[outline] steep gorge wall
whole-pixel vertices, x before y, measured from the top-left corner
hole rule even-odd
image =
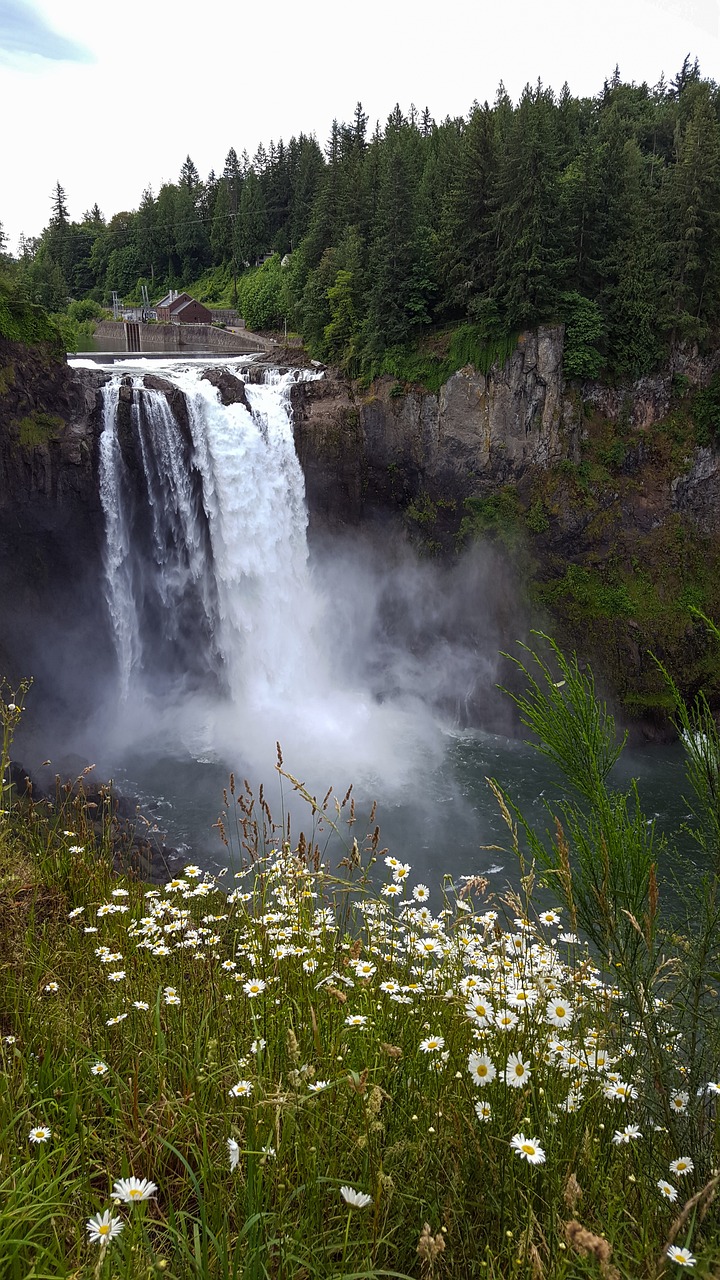
[[[416,390],[403,391],[390,377],[378,380],[366,394],[330,374],[323,381],[300,384],[294,389],[296,445],[306,477],[311,515],[333,523],[355,523],[375,508],[403,507],[420,495],[455,505],[460,512],[464,501],[515,481],[525,471],[577,456],[580,428],[570,417],[564,401],[562,371],[563,329],[555,326],[521,336],[517,350],[502,369],[495,368],[486,376],[469,366],[453,375],[437,395]]]
[[[105,672],[111,659],[102,588],[101,565],[103,521],[97,472],[97,443],[101,429],[100,385],[104,376],[97,371],[73,370],[46,348],[28,348],[0,340],[0,599],[3,603],[0,636],[0,672],[15,681],[31,673],[42,684],[43,694],[52,701],[52,670],[63,671],[66,691],[76,694],[82,708],[92,672]]]
[[[384,379],[363,391],[334,376],[295,388],[295,430],[314,525],[343,526],[392,510],[401,514],[411,535],[430,553],[451,553],[477,535],[493,541],[504,552],[507,572],[522,582],[529,615],[590,661],[627,721],[641,721],[646,734],[663,733],[670,700],[653,655],[663,661],[686,694],[704,687],[720,707],[720,656],[690,609],[694,605],[720,620],[720,451],[715,442],[699,444],[687,398],[693,387],[705,387],[720,364],[720,353],[708,358],[680,354],[666,373],[621,387],[565,385],[562,366],[563,328],[549,327],[523,336],[509,362],[485,376],[469,366],[452,376],[436,397]]]
[[[704,685],[720,703],[720,661],[689,609],[694,604],[720,619],[720,452],[714,442],[699,444],[676,386],[706,385],[720,360],[686,357],[665,374],[627,387],[565,386],[562,369],[563,331],[557,326],[523,336],[509,361],[485,375],[468,366],[452,376],[437,395],[401,386],[386,378],[363,390],[328,371],[323,379],[294,385],[295,439],[305,476],[312,528],[334,529],[392,515],[403,520],[412,537],[430,553],[450,554],[477,535],[494,541],[498,568],[523,584],[529,614],[590,659],[627,716],[660,723],[668,702],[650,652],[663,659],[686,692]],[[0,593],[6,606],[0,645],[0,668],[14,675],[67,663],[75,666],[80,687],[88,671],[107,672],[113,665],[102,586],[103,523],[98,478],[102,370],[71,370],[48,353],[0,343]]]

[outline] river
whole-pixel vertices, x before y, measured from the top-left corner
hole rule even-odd
[[[222,405],[216,388],[199,375],[211,362],[246,380],[248,360],[133,359],[108,365],[100,478],[106,525],[106,593],[117,655],[117,688],[106,697],[81,746],[121,788],[139,796],[148,816],[167,832],[168,843],[188,847],[194,859],[217,870],[230,860],[215,828],[230,772],[264,790],[275,818],[291,813],[293,834],[312,834],[312,814],[276,772],[276,742],[281,743],[285,768],[320,798],[329,787],[339,800],[353,783],[358,822],[328,837],[327,858],[336,861],[353,835],[361,845],[373,800],[377,801],[382,845],[411,864],[416,877],[437,887],[444,875],[487,874],[496,887],[518,878],[505,827],[485,778],[496,777],[540,831],[550,823],[544,805],[557,794],[557,778],[550,763],[515,735],[510,700],[496,689],[511,667],[498,654],[507,637],[497,620],[508,589],[481,548],[475,548],[452,568],[420,561],[397,529],[337,534],[309,543],[303,478],[294,449],[289,389],[297,371],[246,384],[244,402]],[[679,746],[627,752],[616,772],[619,785],[636,776],[647,819],[672,834],[686,817]],[[177,415],[165,391],[144,383],[148,372],[166,379],[184,398],[185,413]],[[119,407],[121,378],[132,379],[132,404],[124,426]],[[234,801],[225,827],[235,831]]]

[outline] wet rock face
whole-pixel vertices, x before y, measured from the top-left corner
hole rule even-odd
[[[247,398],[243,381],[225,369],[212,367],[205,370],[202,374],[202,378],[210,383],[218,390],[220,401],[224,406],[240,403],[250,412],[250,408]]]
[[[716,448],[703,447],[697,449],[687,472],[673,480],[671,487],[673,508],[695,524],[705,534],[715,536],[720,535],[720,453]]]
[[[110,658],[102,582],[103,519],[98,480],[98,443],[102,428],[102,387],[108,375],[99,370],[74,370],[42,348],[28,348],[0,340],[0,599],[3,603],[3,626],[0,644],[3,672],[10,677],[35,676],[43,696],[49,695],[51,658],[57,665],[77,661],[77,673],[69,676],[69,687],[80,697],[87,684],[81,671]],[[41,673],[48,672],[46,685]]]
[[[430,470],[439,477],[461,473],[500,485],[515,479],[528,467],[546,466],[568,455],[568,443],[563,428],[563,377],[562,373],[563,331],[560,326],[522,335],[514,354],[502,368],[493,368],[487,376],[468,367],[453,375],[441,390],[438,401],[438,435]]]
[[[423,491],[457,503],[519,479],[528,468],[547,466],[576,452],[580,432],[565,403],[562,370],[563,328],[555,325],[523,336],[509,362],[485,375],[468,366],[452,376],[437,395],[414,388],[397,395],[397,385],[390,377],[376,380],[369,395],[361,397],[352,386],[328,373],[325,379],[293,387],[296,447],[305,473],[311,516],[328,523],[355,523],[374,508],[401,508]]]

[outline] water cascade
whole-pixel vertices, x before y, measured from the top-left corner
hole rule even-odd
[[[247,408],[241,403],[222,405],[215,387],[200,376],[200,370],[185,366],[172,371],[176,395],[146,384],[143,375],[115,376],[104,390],[104,428],[100,445],[100,485],[106,524],[106,590],[124,698],[128,698],[134,686],[151,676],[154,691],[159,677],[185,682],[212,678],[237,702],[247,688],[250,672],[256,693],[283,697],[297,680],[299,662],[307,675],[309,657],[301,623],[313,595],[308,577],[304,482],[293,444],[289,390],[294,374],[269,370],[263,383],[246,385]]]
[[[222,761],[265,780],[273,767],[278,739],[292,768],[319,788],[331,783],[404,781],[442,757],[441,729],[427,697],[428,677],[423,663],[380,636],[383,606],[361,558],[333,553],[332,564],[309,564],[304,480],[294,447],[290,390],[298,372],[265,371],[263,382],[249,381],[247,369],[232,369],[245,384],[222,402],[214,378],[204,377],[202,367],[175,361],[162,367],[162,379],[144,372],[114,372],[104,390],[104,426],[100,448],[100,478],[106,530],[106,593],[118,664],[120,701],[113,723],[113,744],[135,749],[144,740],[153,751],[183,750],[196,760]],[[407,589],[412,575],[401,574]]]

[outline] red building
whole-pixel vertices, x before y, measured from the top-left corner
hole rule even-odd
[[[184,292],[178,293],[171,290],[156,306],[157,319],[162,322],[187,323],[210,323],[212,319],[210,311],[200,303]]]

